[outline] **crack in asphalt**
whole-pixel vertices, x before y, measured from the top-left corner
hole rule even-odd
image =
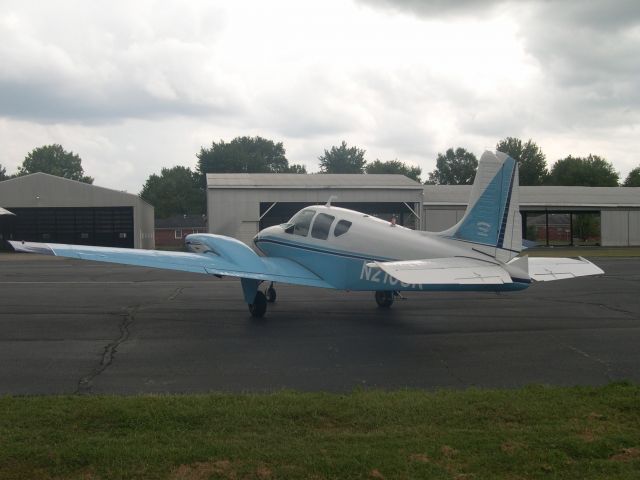
[[[75,394],[85,395],[91,393],[94,379],[107,369],[113,362],[119,346],[129,338],[130,333],[129,328],[135,320],[135,316],[141,305],[134,305],[126,308],[124,312],[120,314],[122,318],[118,326],[120,334],[119,337],[105,346],[103,352],[100,362],[93,368],[89,374],[80,378]]]
[[[612,376],[612,365],[608,362],[585,351],[568,343],[563,342],[554,336],[550,335],[551,338],[558,344],[589,360],[594,362],[604,368],[604,374],[608,381],[611,382],[615,380]]]
[[[179,287],[175,289],[175,290],[168,298],[168,300],[173,300],[183,293],[184,287]]]
[[[602,303],[596,302],[590,302],[574,300],[558,299],[549,299],[550,302],[577,305],[588,305],[603,308],[612,311],[632,316],[634,320],[637,320],[637,314],[632,311],[607,305]]]

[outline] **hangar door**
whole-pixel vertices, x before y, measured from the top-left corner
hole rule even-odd
[[[16,216],[12,238],[19,240],[41,242],[134,248],[133,207],[85,207],[83,208],[10,208]]]

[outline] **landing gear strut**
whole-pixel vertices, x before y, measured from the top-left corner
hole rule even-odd
[[[379,307],[384,308],[390,308],[394,301],[394,292],[390,291],[375,291],[375,300]]]

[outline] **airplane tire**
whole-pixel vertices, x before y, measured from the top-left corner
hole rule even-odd
[[[267,300],[264,294],[260,291],[258,291],[255,296],[254,303],[249,304],[249,310],[252,316],[257,318],[261,318],[265,315],[267,308]]]
[[[274,303],[276,300],[277,296],[275,288],[271,287],[269,287],[266,291],[266,301],[269,303]]]
[[[394,301],[394,297],[393,292],[389,291],[375,291],[375,300],[379,307],[384,308],[390,308]]]

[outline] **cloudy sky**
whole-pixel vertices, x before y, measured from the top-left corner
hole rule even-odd
[[[317,156],[342,140],[365,149],[367,160],[400,160],[423,168],[423,179],[434,168],[436,155],[450,147],[464,147],[479,155],[505,136],[534,139],[546,154],[549,164],[568,155],[598,154],[612,161],[623,177],[640,162],[640,3],[636,0],[553,1],[339,0],[298,1],[294,0],[74,1],[0,0],[0,163],[12,174],[32,148],[56,142],[82,156],[84,169],[98,185],[138,193],[147,176],[174,165],[195,166],[200,147],[244,135],[259,135],[284,143],[290,162],[305,164],[310,172],[318,169]]]

